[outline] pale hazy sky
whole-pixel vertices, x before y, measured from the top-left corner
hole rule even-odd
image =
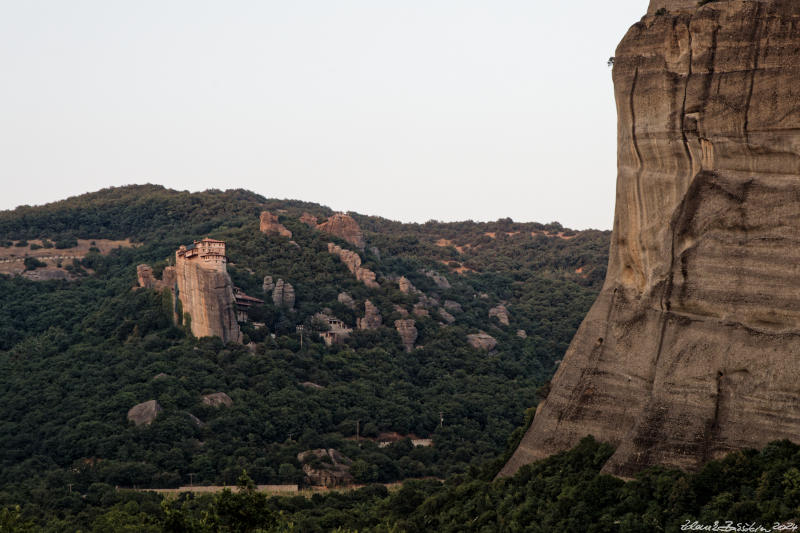
[[[616,115],[608,60],[627,28],[645,13],[648,0],[574,0],[570,2],[531,0],[227,0],[0,0],[0,209],[44,203],[112,185],[155,183],[183,190],[246,188],[269,197],[299,199],[404,221],[494,219],[508,216],[519,221],[559,222],[572,228],[611,228],[616,170]]]

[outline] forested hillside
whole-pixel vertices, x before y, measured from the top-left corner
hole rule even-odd
[[[609,232],[572,232],[557,225],[512,222],[403,224],[353,213],[367,239],[362,262],[380,276],[380,288],[365,287],[327,248],[328,241],[348,245],[299,221],[304,212],[323,218],[333,213],[325,207],[298,202],[270,200],[246,191],[177,192],[153,185],[104,190],[40,207],[23,207],[0,214],[0,239],[9,257],[18,259],[40,246],[60,242],[62,251],[78,239],[129,239],[134,245],[103,253],[93,245],[85,256],[67,265],[72,280],[32,281],[19,276],[0,276],[4,304],[0,310],[0,486],[0,506],[24,502],[47,509],[81,509],[81,495],[107,487],[174,487],[184,484],[232,484],[244,469],[257,484],[307,483],[298,452],[332,447],[353,461],[351,472],[356,483],[387,482],[420,477],[446,478],[497,461],[526,410],[534,406],[599,288],[605,269]],[[207,236],[226,241],[230,274],[236,286],[267,302],[250,310],[244,344],[194,338],[171,320],[170,304],[158,290],[135,289],[137,264],[149,263],[158,275],[179,246]],[[382,314],[384,326],[368,331],[355,330],[343,345],[326,346],[314,332],[314,315],[325,309],[354,328],[368,298]],[[418,296],[400,291],[394,279],[404,275],[426,299],[451,303],[452,324],[434,310],[416,318],[416,349],[407,353],[392,323],[413,307]],[[274,304],[261,288],[265,275],[292,283],[297,300],[292,309]],[[125,419],[128,408],[153,399],[164,409],[151,425],[136,427]],[[280,220],[293,234],[292,240],[259,233],[259,214],[264,208],[280,214]],[[496,347],[488,351],[471,347],[466,336],[481,331],[496,339]],[[211,407],[200,401],[204,394],[224,392],[234,401],[230,407]],[[508,309],[508,326],[488,313],[501,303]],[[406,437],[432,439],[433,446],[414,447]],[[384,434],[395,434],[395,443],[382,447],[377,443]],[[347,306],[337,297],[345,291],[355,303]],[[308,329],[301,348],[298,324]]]

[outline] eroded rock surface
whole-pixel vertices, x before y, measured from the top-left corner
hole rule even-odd
[[[490,318],[494,317],[503,325],[508,326],[510,323],[509,318],[509,314],[508,310],[505,306],[501,304],[494,307],[489,310],[488,315]]]
[[[203,404],[213,407],[223,407],[221,406],[230,407],[233,405],[233,401],[226,393],[222,392],[218,392],[216,393],[208,394],[203,396],[202,401]]]
[[[359,329],[366,330],[376,329],[382,325],[382,318],[378,308],[369,300],[365,300],[365,316],[362,318],[358,318],[357,323]]]
[[[260,216],[260,231],[267,235],[272,235],[290,238],[292,238],[292,232],[279,222],[279,217],[267,211],[263,211]]]
[[[412,352],[414,349],[414,344],[418,336],[418,332],[415,326],[416,323],[414,319],[400,319],[395,321],[395,327],[407,352]]]
[[[138,427],[144,425],[149,425],[156,419],[159,413],[163,410],[156,400],[151,400],[136,405],[129,410],[127,414],[127,419],[132,422]]]
[[[619,119],[617,201],[608,272],[603,289],[572,342],[552,382],[551,391],[515,453],[500,475],[511,475],[522,465],[571,447],[588,433],[617,447],[604,471],[627,477],[653,464],[692,470],[737,448],[761,448],[770,441],[800,436],[800,367],[795,359],[800,347],[800,281],[796,269],[800,254],[800,124],[797,88],[800,84],[800,30],[797,25],[800,9],[798,2],[718,0],[699,8],[687,1],[651,1],[650,13],[664,7],[668,13],[646,17],[631,28],[616,51],[613,74]]]
[[[291,309],[294,307],[295,301],[295,292],[293,287],[290,283],[283,280],[284,279],[279,279],[275,284],[272,296],[274,305]]]
[[[369,288],[377,288],[380,286],[376,280],[376,274],[370,270],[361,266],[361,258],[358,253],[343,248],[333,243],[328,243],[328,249],[329,253],[338,256],[348,269],[360,281]]]
[[[467,335],[467,341],[469,345],[476,349],[487,351],[493,350],[497,344],[497,340],[490,335],[484,332],[479,332],[481,333]]]
[[[318,449],[305,451],[298,454],[297,459],[301,464],[308,483],[315,486],[334,487],[351,484],[355,481],[350,471],[352,460],[342,454],[338,450],[332,449]]]
[[[341,213],[337,213],[328,218],[325,222],[317,225],[317,230],[336,236],[357,247],[363,250],[365,246],[365,241],[362,230],[357,223],[351,216]]]

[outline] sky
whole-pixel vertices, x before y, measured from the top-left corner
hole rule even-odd
[[[596,1],[474,0],[136,0],[0,0],[0,211],[20,205],[38,205],[110,186],[150,182],[181,190],[245,188],[266,196],[317,202],[341,211],[353,211],[409,222],[475,220],[557,221],[570,228],[612,228],[616,173],[616,112],[610,70],[606,64],[626,30],[646,12],[647,0]]]

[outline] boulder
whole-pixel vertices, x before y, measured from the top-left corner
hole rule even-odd
[[[280,223],[278,216],[267,211],[263,211],[260,216],[260,231],[267,235],[279,236],[288,238],[292,238],[292,232]]]
[[[216,392],[218,393],[207,394],[202,397],[202,403],[208,406],[215,407],[222,407],[220,406],[230,407],[233,405],[233,401],[226,393],[222,392]]]
[[[467,335],[467,341],[469,345],[476,349],[486,351],[491,351],[496,347],[497,343],[496,339],[490,335],[484,332],[479,332],[481,333]]]
[[[150,400],[133,406],[128,412],[127,415],[127,419],[135,424],[137,427],[151,424],[157,417],[159,413],[163,411],[163,409],[156,400]]]
[[[506,307],[502,304],[496,306],[489,310],[488,315],[491,319],[493,317],[497,318],[500,323],[506,326],[510,325],[509,324],[509,313]]]
[[[527,334],[525,330],[520,329],[516,331],[516,336],[523,339],[527,338]]]

